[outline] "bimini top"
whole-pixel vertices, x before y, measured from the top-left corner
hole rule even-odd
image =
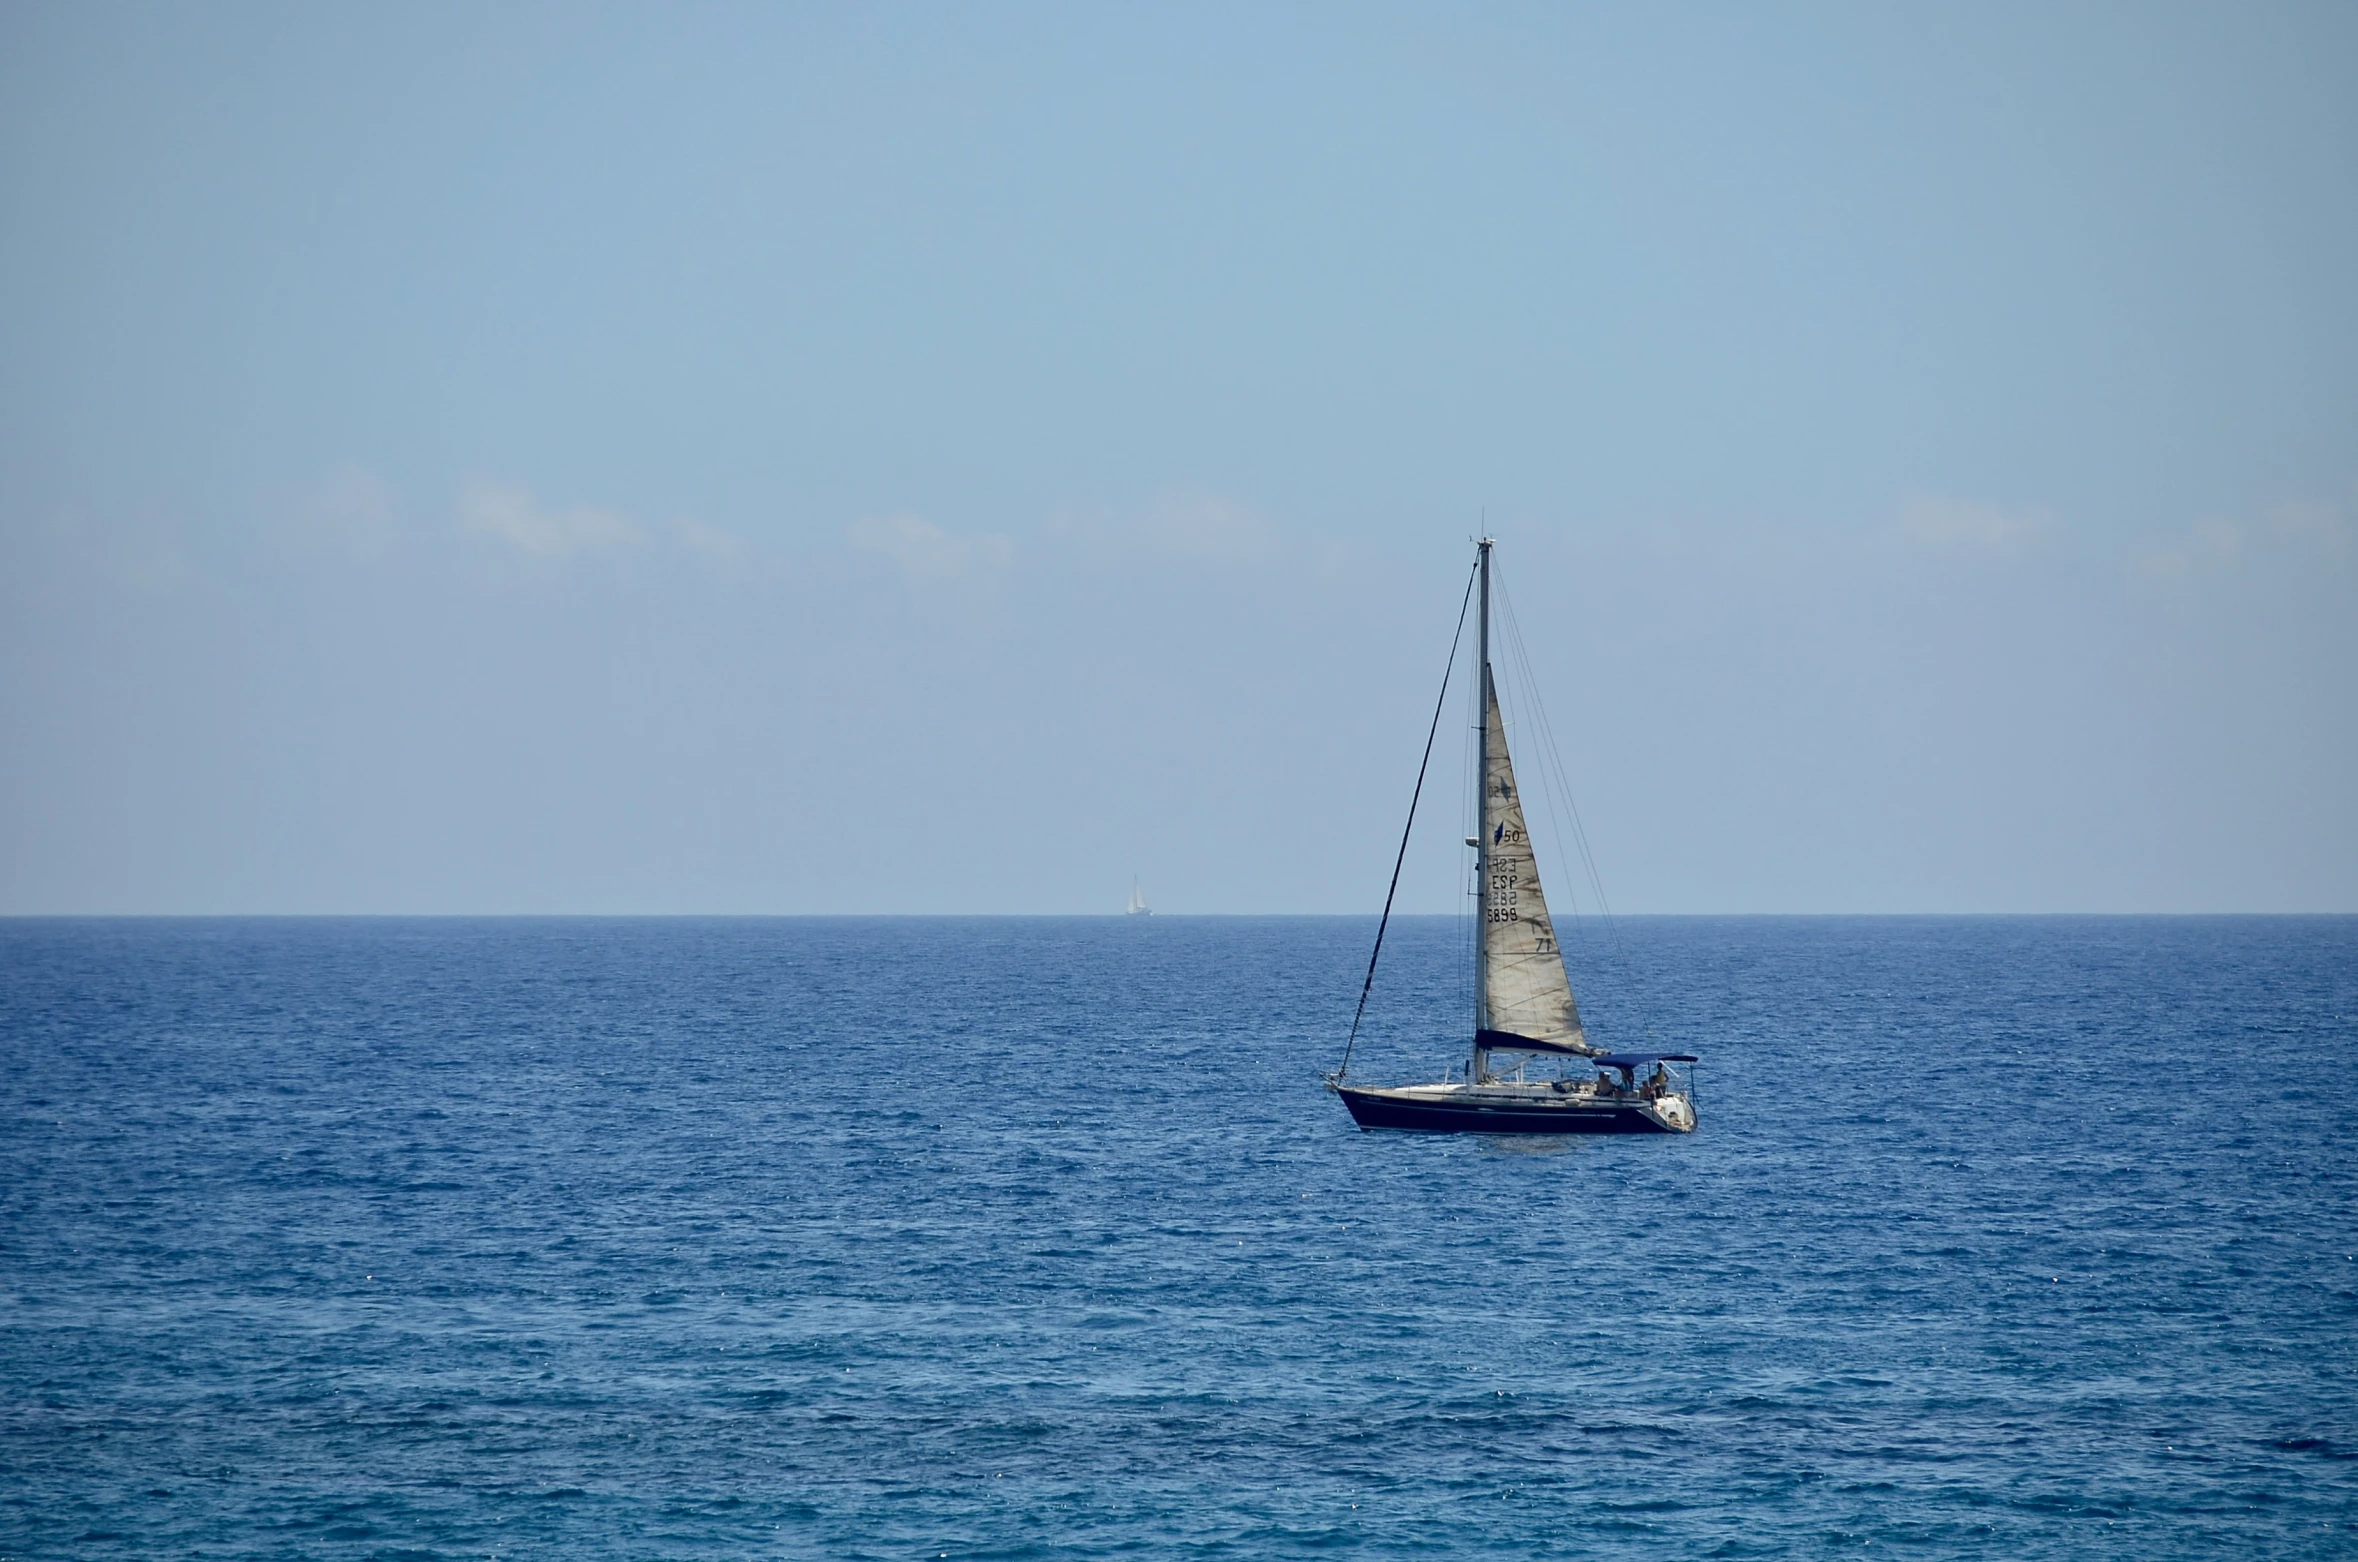
[[[1652,1062],[1667,1062],[1694,1063],[1700,1061],[1695,1055],[1654,1053],[1612,1053],[1593,1057],[1589,1060],[1598,1066],[1616,1068],[1628,1068]]]

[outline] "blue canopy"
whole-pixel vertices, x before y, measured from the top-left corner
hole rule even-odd
[[[1652,1053],[1613,1053],[1595,1057],[1590,1060],[1598,1066],[1625,1069],[1652,1062],[1694,1063],[1700,1060],[1695,1055]]]

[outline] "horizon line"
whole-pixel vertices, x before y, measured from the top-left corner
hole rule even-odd
[[[1155,912],[1144,918],[1121,912],[569,911],[501,911],[0,911],[0,923],[55,921],[511,921],[1072,921],[1377,920],[1379,912]],[[2038,919],[2353,918],[2358,910],[2090,910],[1648,911],[1564,919],[1577,925],[1649,920],[2025,920]],[[1394,912],[1391,920],[1461,920],[1466,912]]]

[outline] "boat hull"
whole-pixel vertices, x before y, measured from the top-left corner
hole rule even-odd
[[[1692,1132],[1694,1120],[1691,1108],[1627,1098],[1603,1099],[1585,1096],[1544,1097],[1526,1092],[1391,1090],[1338,1086],[1337,1091],[1360,1129],[1497,1134],[1651,1134]]]

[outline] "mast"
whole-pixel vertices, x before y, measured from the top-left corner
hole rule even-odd
[[[1469,1084],[1479,1084],[1486,1070],[1487,1050],[1479,1039],[1489,1027],[1487,1008],[1488,971],[1487,934],[1491,846],[1490,805],[1487,769],[1488,717],[1493,695],[1489,657],[1490,575],[1493,540],[1485,536],[1478,543],[1479,606],[1478,613],[1477,768],[1479,797],[1476,824],[1477,874],[1474,989],[1475,993],[1475,1038],[1468,1078]]]

